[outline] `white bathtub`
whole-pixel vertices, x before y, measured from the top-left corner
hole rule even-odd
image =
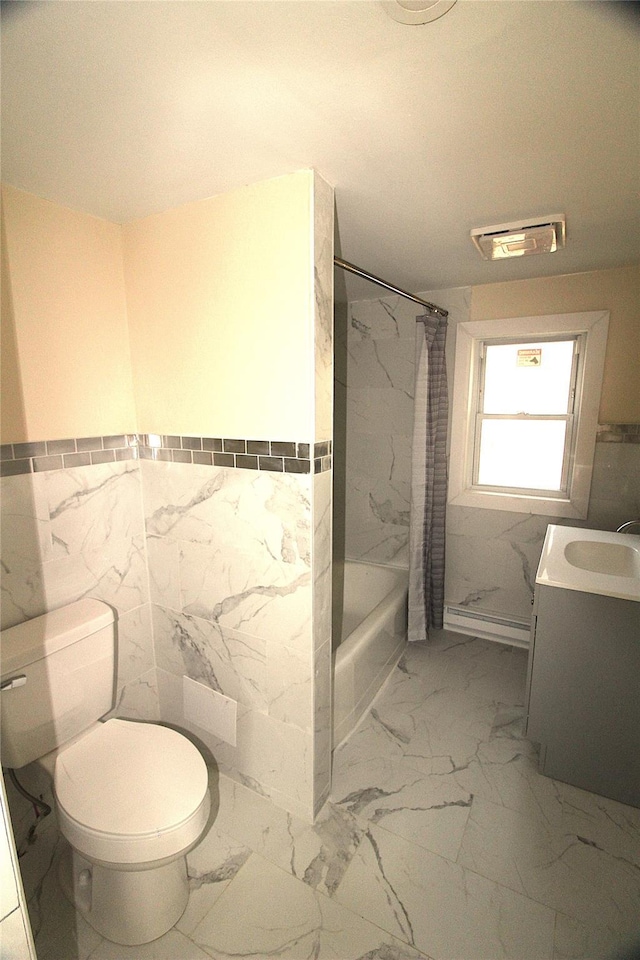
[[[344,599],[341,638],[334,655],[334,702],[333,741],[335,747],[353,730],[370,705],[382,685],[396,665],[405,647],[407,636],[407,596],[408,572],[402,569],[355,561],[344,561]]]

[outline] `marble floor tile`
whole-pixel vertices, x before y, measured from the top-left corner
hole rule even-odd
[[[598,960],[603,957],[609,960],[636,960],[640,955],[640,937],[621,938],[617,935],[593,922],[577,921],[558,912],[556,919],[553,960]]]
[[[406,679],[424,688],[439,689],[446,688],[468,693],[490,702],[495,701],[513,704],[523,704],[528,654],[526,650],[478,638],[468,637],[445,630],[432,630],[428,644],[409,644],[404,655],[402,667]]]
[[[190,890],[188,906],[176,925],[177,929],[187,935],[192,932],[244,864],[251,854],[251,849],[221,833],[213,826],[205,835],[198,845],[187,855],[187,864]]]
[[[67,843],[60,837],[52,856],[49,868],[28,904],[28,909],[38,960],[86,960],[102,941],[102,937],[85,921],[63,894],[58,873],[59,862]]]
[[[545,809],[547,817],[560,817],[561,807],[556,782],[538,773],[538,749],[526,740],[515,741],[502,738],[493,738],[479,744],[477,752],[469,762],[448,773],[442,774],[443,779],[454,779],[460,787],[469,791],[477,798],[482,798],[517,811],[535,816],[541,806]]]
[[[162,937],[150,943],[137,946],[123,946],[104,940],[92,954],[90,960],[211,960],[211,956],[201,949],[191,940],[174,928]]]
[[[363,828],[357,817],[349,810],[328,802],[323,808],[313,825],[308,827],[297,839],[292,849],[290,868],[292,874],[309,886],[330,896],[335,893],[363,836]]]
[[[362,918],[255,854],[249,861],[193,933],[193,939],[215,960],[228,960],[239,957],[249,960],[265,960],[271,956],[282,960],[406,960],[417,960],[424,955]]]
[[[309,824],[294,815],[275,805],[267,798],[224,775],[219,776],[219,807],[214,824],[215,829],[220,833],[233,838],[285,870],[290,870],[297,839],[308,830]]]
[[[406,764],[425,774],[447,774],[462,768],[475,758],[481,744],[490,738],[497,705],[464,692],[444,688],[435,690],[418,701],[399,701],[385,698],[376,702],[371,714],[372,720],[385,728],[389,736],[396,738]]]
[[[421,774],[404,761],[381,759],[373,759],[363,763],[347,765],[335,765],[331,799],[337,806],[356,815],[373,824],[379,824],[389,831],[419,846],[455,861],[461,842],[473,800],[472,794],[462,788],[452,778],[440,778]]]
[[[619,802],[564,783],[556,783],[562,805],[563,815],[567,828],[575,832],[589,837],[599,847],[604,848],[614,857],[635,863],[640,871],[640,809]]]
[[[572,811],[566,814],[564,804],[559,818],[555,809],[550,817],[541,805],[536,815],[524,814],[489,802],[481,798],[475,798],[469,817],[458,859],[459,864],[581,922],[590,923],[597,916],[599,925],[622,941],[640,932],[640,859],[636,832],[635,842],[630,845],[628,830],[624,841],[610,822],[605,828],[595,821],[590,824]]]
[[[407,739],[402,731],[397,731],[380,721],[376,706],[380,702],[377,698],[372,709],[360,722],[354,731],[334,750],[333,763],[333,779],[336,773],[375,760],[389,762],[403,758],[403,738]]]
[[[32,837],[33,843],[29,843],[27,839],[27,829],[33,821],[33,811],[28,819],[25,817],[24,824],[19,824],[13,819],[17,850],[20,860],[20,869],[25,896],[28,902],[42,887],[43,879],[51,869],[54,856],[57,860],[57,847],[59,843],[59,832],[53,814],[40,822]],[[22,835],[18,843],[18,828],[23,828]],[[46,796],[46,802],[53,804],[53,797]],[[14,806],[9,807],[13,812]]]
[[[353,912],[380,925],[389,932],[437,960],[498,960],[503,957],[518,960],[541,960],[552,956],[555,911],[443,858],[417,847],[379,827],[371,826],[367,831],[336,894],[336,899]]]
[[[331,894],[338,886],[362,835],[362,828],[357,819],[350,811],[329,803],[325,805],[312,825],[275,806],[266,798],[261,797],[222,774],[219,779],[220,805],[214,826],[218,831],[235,838],[268,860],[315,889]]]
[[[543,776],[537,770],[538,748],[523,737],[526,653],[440,630],[429,645],[411,645],[356,731],[334,753],[332,795],[313,825],[276,806],[266,797],[223,775],[211,782],[214,808],[210,830],[188,856],[191,891],[189,906],[177,926],[151,945],[127,948],[105,942],[73,910],[60,891],[56,866],[59,851],[55,836],[43,832],[23,863],[39,960],[229,960],[230,956],[261,960],[271,957],[321,960],[571,960],[640,960],[640,811]]]

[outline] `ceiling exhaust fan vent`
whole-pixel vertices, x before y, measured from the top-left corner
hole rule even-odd
[[[507,223],[472,229],[469,235],[484,260],[498,260],[529,255],[555,252],[565,246],[566,232],[566,219],[564,214],[556,214],[524,221]]]

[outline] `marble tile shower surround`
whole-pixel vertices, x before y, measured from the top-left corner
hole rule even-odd
[[[345,553],[348,558],[408,566],[408,546],[412,433],[416,351],[416,318],[420,310],[419,306],[398,296],[349,304],[346,328],[336,340],[336,351],[346,352],[346,410],[336,409],[336,417],[346,417],[346,453],[336,452],[336,456],[346,455],[345,530]],[[469,316],[470,288],[459,289],[434,293],[433,298],[449,312],[451,325]],[[447,344],[447,363],[450,371],[453,335],[449,334]]]
[[[407,565],[410,466],[415,356],[416,306],[398,297],[350,303],[346,330],[335,349],[347,351],[346,411],[336,411],[346,417],[345,556],[395,565]],[[535,574],[547,526],[558,518],[447,505],[445,603],[512,619],[529,620]],[[588,518],[584,521],[570,520],[570,525],[612,529],[640,513],[640,424],[601,424],[598,430]],[[449,310],[447,361],[452,391],[456,324],[469,319],[470,289],[461,288],[424,294]]]
[[[213,768],[211,778],[215,813],[210,830],[187,858],[191,890],[187,911],[170,932],[150,946],[126,948],[103,942],[70,907],[59,891],[56,866],[62,848],[54,833],[41,836],[22,861],[39,960],[228,960],[232,957],[333,960],[575,960],[635,955],[630,948],[640,946],[640,811],[539,775],[535,746],[522,738],[522,713],[527,659],[524,651],[443,631],[433,636],[430,646],[411,645],[366,719],[334,755],[334,785],[328,802],[313,827]],[[45,879],[31,884],[29,858],[46,859]]]

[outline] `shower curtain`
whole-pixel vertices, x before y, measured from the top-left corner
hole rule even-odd
[[[409,641],[426,641],[430,627],[443,628],[445,544],[445,516],[447,485],[446,443],[447,435],[448,401],[445,356],[447,319],[428,313],[417,318],[419,335],[422,327],[416,376],[412,457],[409,577]]]

